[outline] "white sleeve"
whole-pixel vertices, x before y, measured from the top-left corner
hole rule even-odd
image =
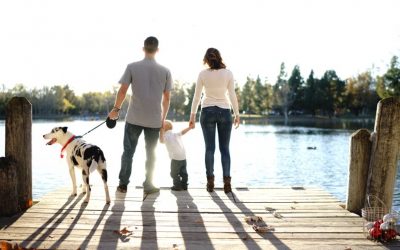
[[[196,114],[197,112],[198,107],[200,100],[203,88],[203,82],[201,78],[201,72],[198,77],[198,78],[195,89],[194,96],[192,101],[191,112],[192,114]]]
[[[233,74],[231,72],[228,84],[228,93],[231,104],[232,107],[235,115],[238,116],[239,114],[239,107],[237,98],[235,90]]]

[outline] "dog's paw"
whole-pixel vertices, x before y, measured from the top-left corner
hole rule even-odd
[[[107,200],[109,201],[106,201],[106,205],[110,205],[111,201]]]
[[[77,195],[76,191],[74,194],[74,192],[69,195],[72,197],[78,196]]]
[[[86,204],[90,201],[85,199],[85,200],[82,202]]]

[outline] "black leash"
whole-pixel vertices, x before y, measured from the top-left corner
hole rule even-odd
[[[92,131],[99,127],[105,123],[107,122],[105,121],[104,121],[98,125],[90,130],[84,134],[80,136],[76,136],[75,138],[81,138]]]

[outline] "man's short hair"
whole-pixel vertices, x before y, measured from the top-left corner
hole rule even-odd
[[[157,51],[158,47],[158,39],[155,37],[151,36],[147,38],[146,38],[144,42],[144,48],[147,53],[153,53]]]

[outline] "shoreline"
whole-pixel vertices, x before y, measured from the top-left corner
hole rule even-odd
[[[290,116],[285,121],[285,117],[280,115],[244,115],[240,115],[242,125],[269,125],[292,126],[317,127],[320,128],[345,129],[355,129],[364,128],[373,130],[375,117],[373,116],[354,116],[332,117],[324,116],[296,115]],[[73,116],[60,115],[56,116],[33,116],[32,121],[72,121],[76,120],[85,121],[103,121],[107,115]],[[168,116],[167,119],[177,122],[181,122],[188,121],[190,117],[182,116]],[[5,117],[0,117],[0,123],[5,123]],[[124,121],[125,117],[120,117],[119,121]]]

